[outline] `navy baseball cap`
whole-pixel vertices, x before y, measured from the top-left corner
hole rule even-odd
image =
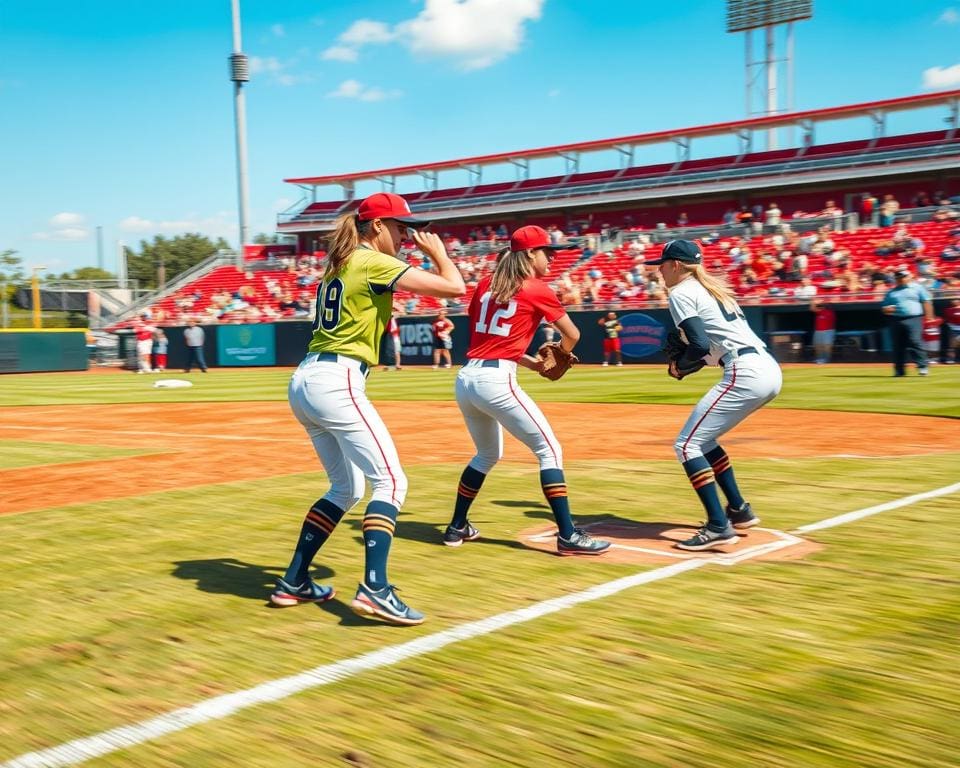
[[[698,264],[702,263],[702,255],[699,247],[694,241],[678,239],[669,241],[664,247],[659,259],[645,261],[645,265],[659,265],[668,260],[674,260],[682,263],[691,264]]]

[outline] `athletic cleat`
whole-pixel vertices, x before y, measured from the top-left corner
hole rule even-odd
[[[308,578],[304,583],[297,587],[291,585],[278,577],[276,584],[276,588],[270,596],[270,602],[278,606],[287,607],[304,603],[318,603],[328,601],[335,596],[334,588],[316,584]]]
[[[760,519],[752,511],[751,505],[746,501],[739,509],[735,509],[728,504],[726,508],[726,514],[729,521],[735,529],[744,529],[752,527],[760,523]]]
[[[560,555],[600,555],[609,549],[611,542],[593,538],[584,529],[576,528],[569,539],[565,539],[557,534],[557,550]]]
[[[738,542],[738,537],[733,527],[729,523],[724,531],[718,532],[711,529],[705,523],[692,538],[676,543],[676,547],[683,550],[696,551],[707,550],[712,548],[729,544],[734,544]]]
[[[397,625],[418,625],[424,621],[424,615],[408,606],[397,596],[395,587],[391,585],[384,587],[379,590],[374,590],[362,583],[358,587],[356,596],[349,606],[355,613],[362,616],[375,616]]]
[[[466,520],[464,527],[458,529],[449,524],[443,535],[443,544],[452,547],[458,547],[465,541],[474,541],[480,537],[480,532]]]

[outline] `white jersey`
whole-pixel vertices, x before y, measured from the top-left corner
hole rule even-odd
[[[709,364],[716,364],[722,356],[729,352],[751,346],[759,351],[767,347],[750,327],[739,306],[735,304],[733,312],[727,309],[694,278],[690,277],[683,280],[671,289],[669,295],[669,309],[674,323],[678,328],[684,320],[696,316],[702,319],[710,345],[710,352],[705,358]]]

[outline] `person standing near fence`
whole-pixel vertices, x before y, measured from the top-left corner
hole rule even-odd
[[[340,215],[330,239],[327,267],[317,290],[316,313],[307,354],[291,378],[287,394],[292,412],[308,435],[330,481],[329,491],[312,505],[304,518],[289,566],[269,598],[275,606],[291,606],[306,602],[322,602],[333,598],[334,588],[314,583],[308,574],[312,561],[345,514],[362,499],[365,479],[373,490],[362,519],[364,562],[363,578],[349,607],[358,615],[378,617],[396,625],[422,624],[425,615],[405,604],[388,578],[387,567],[398,515],[407,495],[407,481],[389,431],[365,392],[366,377],[371,367],[377,365],[380,342],[391,314],[393,294],[396,290],[439,298],[460,297],[466,292],[464,282],[438,235],[416,230],[427,223],[414,218],[405,199],[392,193],[377,193],[362,201],[356,211]],[[408,236],[435,265],[439,274],[413,268],[396,256]]]
[[[922,345],[923,318],[932,319],[933,311],[931,296],[922,285],[912,282],[910,271],[900,270],[895,273],[896,285],[887,292],[882,301],[881,310],[888,318],[893,350],[894,377],[905,376],[908,355],[916,365],[918,374],[925,377],[929,373],[927,357]]]
[[[134,329],[135,334],[138,366],[137,374],[150,373],[152,370],[152,362],[151,358],[153,350],[153,340],[154,328],[147,322],[149,318],[149,314],[145,312],[141,314],[141,319],[135,324]]]
[[[205,361],[203,348],[205,339],[205,333],[202,327],[198,326],[197,322],[194,318],[190,318],[186,327],[183,333],[184,340],[187,350],[187,361],[185,369],[185,373],[190,373],[194,365],[200,368],[203,373],[207,373],[207,366]]]
[[[829,363],[832,355],[836,331],[836,315],[834,310],[820,300],[815,299],[811,302],[810,309],[814,314],[814,329],[812,342],[814,350],[816,364],[824,364]]]

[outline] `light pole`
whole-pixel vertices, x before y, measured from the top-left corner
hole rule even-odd
[[[233,44],[233,53],[230,57],[230,77],[234,85],[234,98],[239,220],[239,240],[237,258],[237,265],[242,267],[244,258],[243,249],[249,238],[248,227],[248,206],[247,150],[244,85],[250,80],[248,58],[242,53],[241,26],[239,0],[232,0]]]
[[[33,329],[41,329],[41,314],[40,291],[39,285],[38,272],[46,269],[46,266],[34,266],[32,269],[32,294],[33,316]]]

